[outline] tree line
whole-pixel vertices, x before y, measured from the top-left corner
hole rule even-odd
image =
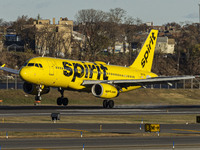
[[[103,10],[87,9],[78,11],[75,16],[76,20],[74,22],[73,30],[84,35],[83,40],[76,40],[72,35],[69,39],[63,38],[62,34],[55,34],[44,28],[43,31],[38,32],[33,27],[25,28],[26,25],[32,25],[34,21],[41,19],[40,15],[36,18],[30,18],[27,16],[22,16],[13,22],[6,22],[0,19],[0,27],[8,27],[14,29],[18,35],[20,35],[24,43],[25,51],[35,51],[35,43],[38,39],[35,37],[40,37],[46,33],[45,41],[47,44],[49,52],[48,56],[61,57],[56,54],[59,52],[59,44],[62,43],[70,42],[70,44],[64,48],[66,52],[64,57],[74,59],[92,61],[98,60],[108,62],[119,65],[128,65],[132,64],[137,55],[139,50],[133,51],[131,46],[133,42],[137,42],[140,48],[142,44],[142,40],[133,38],[152,29],[142,22],[139,18],[135,18],[128,16],[126,11],[120,8],[114,8],[116,9],[111,9],[107,12],[101,11]],[[174,27],[175,32],[167,36],[175,39],[175,53],[172,55],[168,55],[160,53],[155,54],[152,71],[160,75],[167,75],[190,74],[195,75],[200,73],[200,58],[199,60],[200,52],[200,24],[196,23],[183,25],[176,23],[169,23],[164,26],[169,29],[169,28]],[[115,54],[114,51],[115,46],[118,41],[122,42],[124,46],[123,49],[123,53]],[[68,53],[69,47],[72,41],[74,48],[71,53]],[[128,43],[128,47],[129,53],[125,53],[126,47],[126,43]],[[112,48],[105,54],[102,50],[108,49],[108,47]]]

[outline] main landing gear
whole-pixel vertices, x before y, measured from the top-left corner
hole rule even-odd
[[[68,98],[64,98],[64,90],[62,88],[58,88],[58,90],[61,94],[61,98],[60,96],[57,100],[57,105],[60,105],[58,106],[62,105],[67,106],[68,104]]]
[[[114,101],[112,100],[104,100],[103,103],[103,108],[113,108],[114,106]]]

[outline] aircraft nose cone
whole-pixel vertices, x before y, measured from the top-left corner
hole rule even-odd
[[[23,80],[28,81],[29,77],[29,76],[28,72],[26,68],[22,68],[20,72],[20,76]]]

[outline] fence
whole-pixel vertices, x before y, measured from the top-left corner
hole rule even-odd
[[[23,88],[23,84],[24,82],[18,75],[12,76],[7,75],[5,76],[1,75],[0,78],[0,89],[21,89]]]
[[[182,80],[178,82],[174,82],[174,83],[169,82],[169,84],[155,84],[149,85],[145,88],[149,88],[153,89],[155,88],[159,89],[157,88],[162,89],[200,89],[200,78],[199,76],[193,79],[186,80]]]
[[[158,89],[200,89],[200,76],[194,76],[196,77],[195,79],[187,80],[182,80],[178,82],[174,83],[166,84],[154,84],[146,86],[145,88]],[[17,75],[13,76],[9,76],[7,74],[6,76],[1,75],[0,78],[0,89],[23,89],[23,85],[24,81]]]

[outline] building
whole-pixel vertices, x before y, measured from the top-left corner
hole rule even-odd
[[[15,30],[11,28],[7,28],[5,32],[4,32],[2,44],[3,44],[3,49],[7,50],[8,51],[23,52],[24,50],[24,43],[21,39],[21,37],[19,34],[18,36]]]
[[[39,20],[34,22],[34,26],[36,31],[35,38],[35,51],[40,54],[47,53],[45,54],[50,54],[54,56],[64,56],[68,53],[70,54],[72,50],[71,46],[71,42],[73,30],[73,21],[66,19],[68,18],[62,18],[62,16],[56,25],[55,20],[55,18],[53,18],[53,22],[51,25],[51,21],[49,19],[45,20]]]
[[[175,45],[175,41],[174,39],[170,39],[166,36],[164,37],[158,37],[156,45],[155,52],[160,52],[166,54],[173,54],[174,52]]]

